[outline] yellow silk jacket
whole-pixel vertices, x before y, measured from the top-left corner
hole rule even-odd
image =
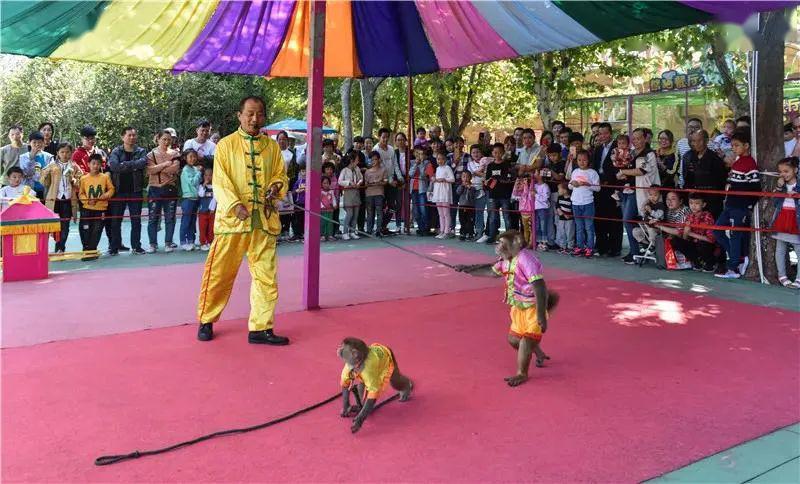
[[[217,206],[214,228],[216,234],[251,232],[255,229],[261,229],[276,237],[282,231],[277,210],[271,210],[268,218],[265,212],[266,194],[272,185],[280,184],[281,188],[276,200],[282,200],[289,188],[283,159],[278,143],[266,135],[251,136],[240,129],[235,132],[219,140],[214,158],[213,185]],[[242,221],[237,218],[234,208],[241,203],[249,210],[251,216]]]

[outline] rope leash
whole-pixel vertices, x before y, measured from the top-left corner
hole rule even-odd
[[[204,435],[194,439],[182,442],[166,447],[152,450],[136,451],[126,454],[112,455],[108,455],[97,457],[93,463],[97,466],[102,466],[111,465],[123,461],[137,459],[143,457],[161,454],[199,443],[208,440],[215,438],[229,435],[246,433],[262,429],[291,419],[321,407],[341,397],[341,392],[312,405],[285,416],[256,425],[248,427],[224,430]],[[399,398],[399,392],[375,406],[373,412],[379,408]]]
[[[456,266],[430,256],[414,251],[390,241],[383,237],[378,237],[363,231],[356,229],[352,230],[362,236],[381,242],[402,251],[425,259],[453,270],[456,270]],[[343,225],[329,217],[306,208],[297,204],[291,203],[294,208],[329,222],[336,224]]]

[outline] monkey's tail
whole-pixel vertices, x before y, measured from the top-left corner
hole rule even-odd
[[[559,294],[553,290],[548,290],[547,305],[547,312],[553,311],[558,304],[560,299]]]

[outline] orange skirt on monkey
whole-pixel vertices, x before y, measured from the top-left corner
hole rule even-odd
[[[369,346],[369,350],[360,371],[356,372],[350,365],[346,364],[342,370],[341,381],[342,388],[350,388],[353,383],[363,383],[367,392],[366,399],[377,399],[380,395],[390,384],[391,377],[395,369],[395,362],[391,350],[387,347],[380,344],[374,343]]]
[[[533,285],[535,281],[543,279],[543,267],[539,259],[532,250],[522,249],[517,255],[509,261],[503,260],[498,261],[492,268],[495,274],[505,277],[506,282],[505,301],[510,307],[511,324],[509,333],[517,337],[523,337],[538,341],[542,340],[542,331],[538,321],[536,303],[536,298]]]

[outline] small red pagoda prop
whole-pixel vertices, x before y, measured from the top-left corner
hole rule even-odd
[[[48,251],[49,234],[60,232],[60,223],[58,215],[46,207],[26,188],[22,195],[11,201],[9,206],[0,213],[0,234],[2,238],[3,272],[3,282],[44,279],[48,277],[49,264]]]

